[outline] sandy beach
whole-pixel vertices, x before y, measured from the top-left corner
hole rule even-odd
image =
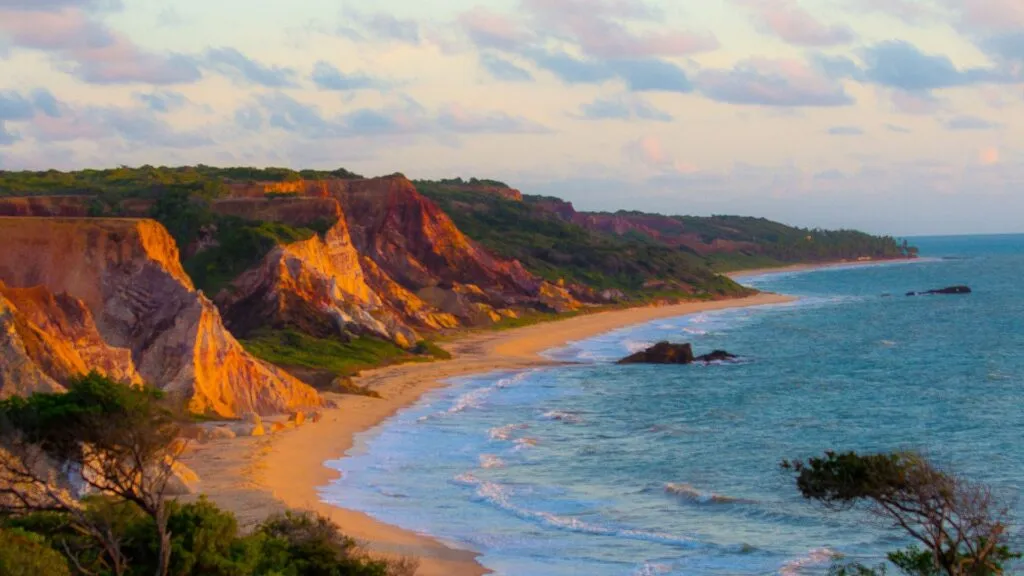
[[[453,377],[490,371],[534,367],[550,362],[539,355],[542,351],[630,325],[710,310],[791,302],[791,297],[765,293],[742,299],[691,303],[659,307],[644,307],[603,312],[509,330],[478,333],[449,342],[445,346],[453,355],[452,361],[400,365],[367,372],[356,381],[379,392],[383,398],[332,395],[337,407],[324,411],[321,421],[272,436],[226,440],[196,445],[185,461],[202,479],[198,489],[223,508],[233,511],[243,525],[252,525],[270,515],[287,509],[309,509],[332,518],[346,533],[366,543],[367,548],[374,553],[419,557],[421,576],[473,576],[488,573],[475,559],[475,553],[450,547],[430,537],[379,522],[361,513],[321,503],[317,490],[338,476],[323,463],[340,458],[352,447],[357,434],[371,428]]]
[[[819,269],[824,269],[841,267],[866,266],[876,266],[891,263],[904,263],[918,260],[914,258],[893,258],[891,259],[886,259],[855,261],[839,261],[824,263],[815,263],[797,264],[786,266],[778,267],[747,269],[739,271],[727,273],[725,275],[735,280],[741,278],[774,273],[781,273],[796,272]]]

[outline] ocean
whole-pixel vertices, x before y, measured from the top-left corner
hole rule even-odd
[[[329,463],[344,476],[321,491],[323,499],[481,553],[480,561],[498,574],[513,576],[564,576],[824,574],[838,555],[874,564],[906,543],[899,535],[859,512],[829,513],[800,498],[793,481],[778,468],[781,459],[819,455],[828,449],[868,451],[914,449],[977,480],[988,482],[1021,512],[1020,479],[1024,477],[1024,287],[1024,235],[915,238],[923,257],[918,261],[744,277],[746,285],[799,297],[790,304],[702,313],[625,328],[545,353],[571,365],[458,379],[365,434],[348,458]],[[739,363],[702,366],[617,366],[614,361],[659,340],[690,341],[698,354],[721,348],[743,357]],[[905,292],[969,284],[971,295],[905,297]]]

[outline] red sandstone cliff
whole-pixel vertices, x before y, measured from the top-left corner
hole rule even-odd
[[[64,292],[80,300],[93,316],[99,333],[109,346],[128,348],[142,378],[187,402],[190,410],[230,417],[250,412],[274,412],[321,404],[317,392],[286,373],[251,357],[222,325],[218,309],[194,287],[180,265],[177,246],[162,225],[148,220],[33,218],[0,218],[0,279],[15,287],[43,286],[53,292]]]

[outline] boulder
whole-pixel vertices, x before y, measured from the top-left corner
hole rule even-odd
[[[930,290],[923,292],[908,292],[906,296],[929,295],[954,295],[969,294],[973,292],[969,286],[953,286],[944,288]]]
[[[207,434],[207,440],[225,440],[237,438],[237,433],[228,427],[217,427],[210,430]]]
[[[695,358],[695,361],[707,363],[714,362],[729,361],[737,359],[738,357],[730,353],[723,350],[716,350],[711,353],[699,356]]]
[[[693,353],[691,344],[687,343],[683,344],[675,344],[665,341],[644,350],[631,355],[619,361],[618,364],[635,364],[639,363],[652,364],[689,364],[694,362],[695,358]]]

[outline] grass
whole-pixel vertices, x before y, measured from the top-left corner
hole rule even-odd
[[[304,379],[324,382],[321,387],[340,392],[374,396],[376,392],[346,381],[363,370],[407,362],[425,362],[451,358],[448,353],[432,342],[422,341],[412,350],[406,350],[388,341],[370,337],[358,337],[346,342],[341,340],[317,338],[294,330],[260,330],[240,342],[247,351],[258,358],[284,368],[311,375]]]

